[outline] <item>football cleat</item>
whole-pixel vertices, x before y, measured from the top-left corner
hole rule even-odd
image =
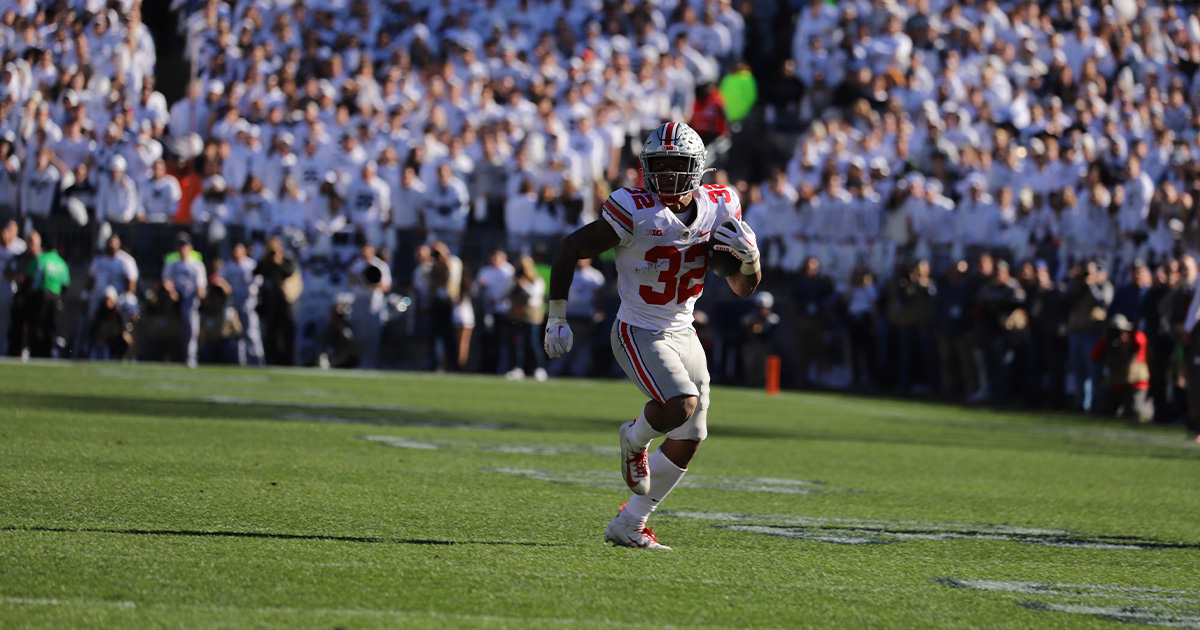
[[[627,437],[627,432],[634,424],[636,420],[620,425],[619,430],[621,447],[622,469],[624,479],[628,486],[634,494],[644,495],[650,490],[650,480],[647,462],[647,448],[632,443]]]
[[[623,517],[623,511],[627,504],[622,503],[618,514],[608,524],[605,531],[605,540],[616,546],[645,549],[670,550],[670,547],[660,544],[651,529],[646,527],[644,523],[631,523]]]

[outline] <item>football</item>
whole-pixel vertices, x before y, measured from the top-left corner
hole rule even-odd
[[[718,277],[726,277],[740,269],[741,261],[728,250],[726,246],[716,239],[714,229],[714,233],[707,243],[707,260],[710,268]],[[728,226],[733,227],[732,222],[727,222],[721,226]]]

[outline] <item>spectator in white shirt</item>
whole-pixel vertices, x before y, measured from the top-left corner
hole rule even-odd
[[[986,179],[982,174],[975,173],[967,178],[968,189],[966,198],[959,203],[957,209],[957,219],[959,236],[965,249],[964,254],[967,259],[974,260],[986,248],[996,245],[1003,230],[1003,226],[999,211],[991,196],[986,193],[987,184]]]
[[[1079,200],[1074,186],[1066,185],[1055,190],[1061,203],[1062,208],[1059,214],[1059,228],[1061,236],[1061,242],[1059,248],[1059,258],[1063,260],[1082,260],[1081,252],[1086,252],[1090,238],[1091,225],[1085,209]],[[1086,255],[1091,256],[1090,252]]]
[[[402,168],[397,181],[392,182],[391,195],[392,204],[391,225],[397,232],[397,245],[401,252],[411,252],[419,241],[419,235],[423,228],[427,206],[427,188],[418,176],[415,167],[407,165]],[[406,278],[408,273],[401,276]]]
[[[154,89],[155,81],[153,75],[144,76],[138,103],[133,107],[137,121],[170,121],[170,112],[164,95]]]
[[[53,151],[47,145],[36,151],[35,161],[23,172],[20,197],[24,216],[45,219],[49,217],[56,202],[63,178],[58,168],[52,165]]]
[[[779,268],[788,272],[798,272],[817,247],[816,238],[821,215],[820,202],[815,186],[806,181],[795,189],[795,203],[790,212],[779,217],[782,243],[782,250],[776,261],[767,259],[766,266]],[[766,195],[764,190],[763,199],[756,200],[752,191],[750,205],[763,204]]]
[[[881,195],[865,183],[861,182],[852,182],[847,186],[852,198],[851,210],[855,227],[855,239],[864,255],[878,240],[882,225],[882,199]]]
[[[129,163],[129,174],[139,186],[143,185],[151,176],[154,162],[164,156],[164,150],[162,144],[153,137],[153,125],[147,120],[139,126],[135,142],[131,143],[127,159]]]
[[[821,209],[820,222],[817,233],[819,238],[831,243],[839,243],[846,242],[854,238],[854,218],[851,206],[852,198],[843,186],[842,176],[835,171],[827,174],[824,178],[822,189],[818,196]]]
[[[515,252],[528,253],[530,248],[530,238],[534,216],[538,200],[533,180],[522,176],[518,193],[509,197],[505,204],[505,226],[507,235],[508,249]]]
[[[144,220],[150,223],[166,223],[172,221],[176,215],[181,197],[181,190],[177,179],[167,173],[165,160],[160,158],[154,162],[151,177],[140,189],[140,202]]]
[[[245,229],[245,239],[252,244],[260,244],[265,243],[273,220],[277,212],[276,195],[271,191],[266,189],[259,178],[255,175],[249,175],[246,180],[239,196],[235,199],[237,223]]]
[[[320,140],[316,137],[311,135],[306,139],[304,149],[297,158],[295,172],[301,188],[311,197],[319,194],[320,188],[326,178],[326,174],[333,170],[332,162],[327,154],[320,149]]]
[[[336,157],[331,166],[341,174],[348,175],[354,175],[370,158],[356,136],[348,130],[341,135],[339,147],[335,153]]]
[[[96,198],[96,217],[98,221],[107,221],[111,223],[128,223],[145,220],[138,196],[138,188],[131,177],[126,174],[126,164],[124,156],[114,155],[108,164],[108,175],[101,180],[100,189]]]
[[[1053,247],[1053,243],[1061,239],[1060,211],[1063,203],[1060,191],[1052,191],[1048,196],[1044,196],[1027,187],[1021,190],[1018,199],[1018,219],[1008,228],[1011,233],[1019,235],[1027,206],[1033,209],[1029,211],[1028,242],[1024,247],[1019,238],[1012,238],[1012,259],[1022,260],[1039,252],[1050,251]]]
[[[789,229],[798,199],[796,190],[789,181],[787,175],[781,172],[771,177],[761,191],[762,200],[746,210],[746,220],[752,223],[757,233],[759,245],[763,252],[763,261],[769,267],[778,265],[782,257],[782,249],[789,236]]]
[[[530,239],[545,245],[552,245],[563,235],[567,222],[565,203],[568,199],[566,193],[570,185],[569,179],[563,183],[562,192],[552,184],[543,184],[540,190],[537,201],[534,207],[530,223]]]
[[[430,234],[428,239],[444,241],[455,255],[461,246],[462,237],[466,229],[470,210],[470,200],[466,186],[454,173],[450,163],[442,163],[437,169],[437,182],[427,190],[425,222]]]
[[[128,160],[135,151],[125,139],[123,130],[115,123],[106,126],[103,141],[96,146],[91,170],[94,177],[101,181],[109,176],[109,166],[113,161],[113,157],[122,156],[128,169]]]
[[[868,52],[873,62],[873,67],[876,74],[885,73],[890,67],[895,67],[903,72],[908,68],[913,48],[912,40],[903,31],[899,17],[893,14],[887,17],[883,32],[877,37],[872,39]]]
[[[137,303],[136,293],[139,274],[137,263],[130,254],[121,249],[121,238],[115,234],[108,237],[103,252],[94,258],[89,266],[88,279],[85,287],[87,298],[87,321],[91,320],[100,304],[104,301],[106,290],[112,287],[118,294],[118,304]]]
[[[1154,185],[1150,178],[1141,168],[1141,157],[1132,154],[1128,156],[1125,168],[1125,182],[1123,186],[1124,193],[1118,216],[1119,224],[1123,238],[1127,240],[1139,240],[1144,239],[1146,233],[1145,222],[1154,192]]]
[[[169,129],[172,137],[181,138],[193,133],[204,135],[207,131],[207,124],[209,112],[209,107],[204,98],[204,82],[198,79],[194,79],[189,83],[186,97],[180,100],[170,107],[170,114]]]
[[[927,224],[930,214],[929,205],[925,191],[925,177],[913,171],[906,176],[907,188],[907,195],[902,205],[901,209],[908,218],[912,237],[918,242],[928,244],[925,239]]]
[[[812,39],[817,38],[822,40],[822,48],[827,50],[831,48],[834,42],[834,34],[838,19],[836,8],[824,2],[810,2],[806,11],[802,11],[797,21],[792,41],[792,57],[796,62],[797,68],[805,66],[807,61],[806,56],[812,48]]]
[[[248,122],[243,119],[239,119],[233,128],[233,137],[228,139],[228,147],[227,154],[221,162],[221,173],[225,178],[228,185],[235,191],[241,191],[245,185],[247,176],[252,172],[252,155],[247,148],[250,126]]]
[[[192,214],[195,221],[202,224],[208,224],[219,223],[225,225],[230,225],[237,219],[236,210],[229,197],[228,185],[223,176],[217,174],[206,178],[203,183],[201,196],[194,201],[192,208]]]
[[[507,332],[510,328],[509,316],[510,304],[509,297],[514,281],[515,269],[508,261],[507,254],[501,249],[496,249],[490,255],[489,264],[480,269],[471,287],[471,291],[483,315],[483,331],[482,348],[483,356],[482,371],[486,373],[496,373],[502,371],[505,366],[502,350],[507,344]]]
[[[95,141],[83,133],[82,121],[76,120],[65,125],[64,137],[53,145],[56,156],[72,173],[80,163],[90,159],[96,148]]]
[[[376,246],[383,242],[383,225],[389,221],[392,210],[390,188],[377,174],[378,166],[375,161],[369,160],[363,163],[359,172],[348,189],[346,196],[348,204],[347,217],[359,233],[363,234],[369,243]]]
[[[1156,192],[1147,217],[1147,240],[1145,246],[1145,259],[1153,265],[1165,264],[1173,253],[1176,245],[1171,223],[1184,224],[1192,210],[1189,200],[1180,196],[1174,184],[1170,182],[1162,182]]]
[[[602,135],[596,131],[594,121],[589,118],[580,118],[576,123],[575,130],[572,132],[568,147],[582,158],[582,162],[579,174],[582,179],[581,183],[588,186],[603,177],[609,166],[609,151]]]
[[[276,235],[286,228],[292,228],[299,229],[307,233],[312,230],[316,218],[312,208],[313,201],[304,190],[300,188],[297,178],[293,176],[289,176],[284,179],[274,214],[269,223],[271,232]]]
[[[283,182],[287,177],[297,175],[298,161],[293,149],[295,138],[290,132],[281,132],[276,137],[276,151],[266,156],[261,174],[264,187],[273,192],[282,189]]]

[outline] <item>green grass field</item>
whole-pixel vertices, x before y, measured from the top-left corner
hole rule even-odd
[[[684,482],[650,521],[670,553],[609,547],[602,528],[628,496],[619,477],[616,427],[636,414],[642,400],[631,383],[599,381],[510,382],[490,377],[104,365],[0,363],[0,627],[575,628],[1121,628],[1120,622],[1200,629],[1200,448],[1184,441],[1182,431],[1065,415],[1031,415],[879,399],[715,388],[708,437]]]

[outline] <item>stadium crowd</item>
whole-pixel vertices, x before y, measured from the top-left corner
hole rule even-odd
[[[141,0],[21,0],[0,12],[0,219],[12,219],[0,233],[0,320],[7,354],[474,370],[509,374],[616,374],[598,333],[615,309],[611,265],[603,258],[578,269],[569,312],[584,351],[548,365],[539,345],[547,258],[561,235],[591,220],[610,189],[639,184],[636,158],[644,133],[666,120],[688,120],[709,146],[715,181],[736,186],[764,252],[766,294],[741,305],[711,282],[697,324],[721,382],[761,383],[765,356],[780,354],[789,385],[939,394],[960,399],[1083,409],[1200,427],[1200,296],[1196,295],[1200,181],[1200,16],[1185,5],[1150,0],[753,2],[549,0],[425,1],[173,0],[192,73],[183,96],[171,104],[156,88],[156,41],[140,18]]]

